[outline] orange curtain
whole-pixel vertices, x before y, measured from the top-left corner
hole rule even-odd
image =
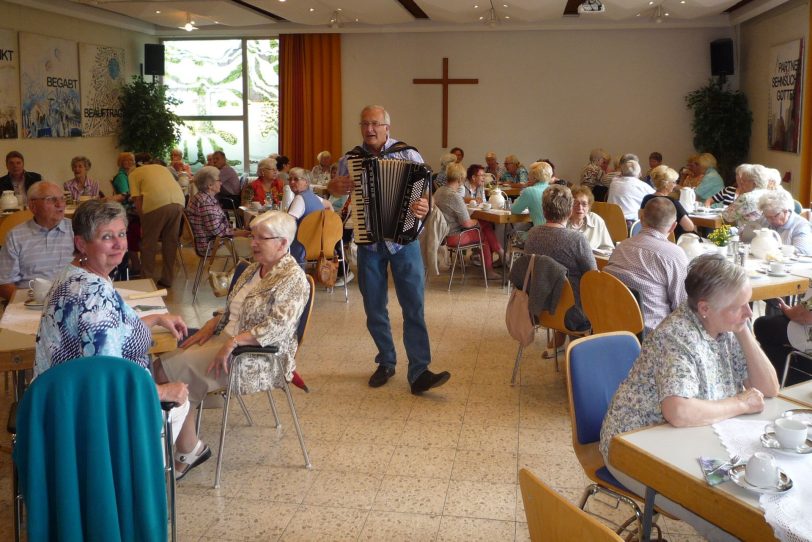
[[[810,62],[812,62],[812,50],[808,38],[804,43],[805,50],[803,99],[800,141],[801,149],[801,167],[799,189],[797,198],[801,203],[803,207],[808,207],[812,198],[812,70],[810,70]],[[812,7],[809,9],[809,29],[808,36],[812,38]]]
[[[289,157],[292,165],[312,168],[316,162],[316,155],[326,149],[336,158],[342,154],[341,135],[341,42],[339,34],[281,34],[280,39],[280,153]]]

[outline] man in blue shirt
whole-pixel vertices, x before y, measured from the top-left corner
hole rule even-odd
[[[370,387],[381,387],[395,374],[396,354],[387,307],[388,276],[387,268],[391,267],[396,292],[402,311],[404,323],[403,338],[409,364],[407,377],[413,394],[417,395],[447,382],[450,377],[449,372],[433,373],[428,369],[431,359],[429,340],[424,315],[424,272],[419,243],[413,242],[406,245],[400,245],[390,241],[381,241],[371,244],[358,246],[358,267],[359,287],[363,298],[368,329],[378,349],[375,361],[379,366],[369,380]],[[413,161],[423,163],[423,159],[417,151],[410,148],[390,153],[386,151],[398,142],[389,136],[390,116],[382,106],[371,105],[364,108],[361,113],[360,124],[363,141],[362,148],[374,156]],[[349,193],[353,185],[348,173],[347,157],[343,156],[339,164],[339,176],[331,181],[328,188],[331,193],[337,196]],[[424,197],[412,205],[413,213],[420,219],[425,217],[429,210],[428,202]]]

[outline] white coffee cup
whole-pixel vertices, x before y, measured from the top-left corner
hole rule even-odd
[[[795,247],[792,245],[783,245],[781,248],[781,252],[784,258],[791,258],[795,253]]]
[[[783,262],[779,261],[772,261],[769,265],[769,269],[770,273],[777,274],[783,274],[784,272],[784,266]]]
[[[36,278],[29,281],[29,286],[33,293],[33,298],[37,303],[41,303],[44,301],[47,294],[52,284],[51,282],[45,279],[40,278]]]
[[[768,488],[777,486],[779,479],[778,468],[772,455],[764,452],[756,452],[748,461],[745,468],[745,477],[747,481],[754,486],[762,488]]]
[[[482,204],[481,207],[484,210],[490,210],[492,206],[490,203],[486,202]]]
[[[774,432],[776,437],[782,448],[793,449],[803,445],[807,438],[807,427],[803,422],[789,418],[780,418],[765,426],[765,432]]]

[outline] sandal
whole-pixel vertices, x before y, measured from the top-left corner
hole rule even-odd
[[[565,353],[565,346],[560,346],[555,349],[549,348],[544,351],[541,358],[547,360],[551,359],[555,359],[556,355]]]
[[[181,471],[176,472],[176,481],[180,481],[184,477],[194,468],[203,463],[211,457],[211,449],[199,439],[194,449],[190,452],[185,453],[175,452],[175,461],[186,465],[188,466]]]

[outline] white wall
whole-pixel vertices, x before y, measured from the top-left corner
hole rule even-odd
[[[798,195],[800,168],[800,154],[775,151],[768,149],[767,135],[770,61],[770,47],[800,38],[805,38],[805,47],[809,47],[807,32],[809,16],[808,0],[796,0],[740,25],[740,66],[741,88],[747,96],[753,115],[753,120],[749,160],[754,163],[760,163],[779,169],[782,173],[791,171],[792,181],[790,186],[785,185],[794,195]],[[804,70],[808,70],[809,66],[804,66]],[[801,202],[806,206],[809,202]]]
[[[44,178],[60,184],[73,176],[70,167],[70,159],[77,155],[86,155],[92,162],[90,177],[99,181],[103,192],[112,193],[110,181],[117,171],[116,159],[119,152],[116,136],[108,137],[56,138],[0,140],[0,175],[6,173],[2,159],[9,150],[18,150],[25,156],[27,169],[41,173]],[[128,77],[139,72],[139,64],[143,62],[143,43],[158,43],[156,39],[148,35],[120,29],[41,11],[0,1],[0,12],[2,16],[0,27],[13,30],[31,32],[80,42],[124,48]]]
[[[343,143],[345,150],[359,144],[358,114],[365,103],[378,103],[387,107],[392,116],[392,135],[417,147],[432,166],[438,168],[441,149],[441,91],[439,85],[413,85],[412,78],[439,78],[443,57],[448,57],[450,78],[479,78],[479,85],[452,85],[449,92],[449,147],[460,146],[466,151],[465,163],[483,162],[486,151],[495,150],[501,161],[507,153],[515,153],[525,165],[545,156],[556,164],[558,177],[576,181],[592,147],[603,147],[614,156],[627,152],[638,153],[645,169],[649,152],[661,151],[667,165],[680,166],[693,151],[689,109],[685,108],[684,95],[707,82],[710,76],[709,41],[731,35],[731,28],[650,30],[467,32],[436,34],[344,35],[342,39]]]

